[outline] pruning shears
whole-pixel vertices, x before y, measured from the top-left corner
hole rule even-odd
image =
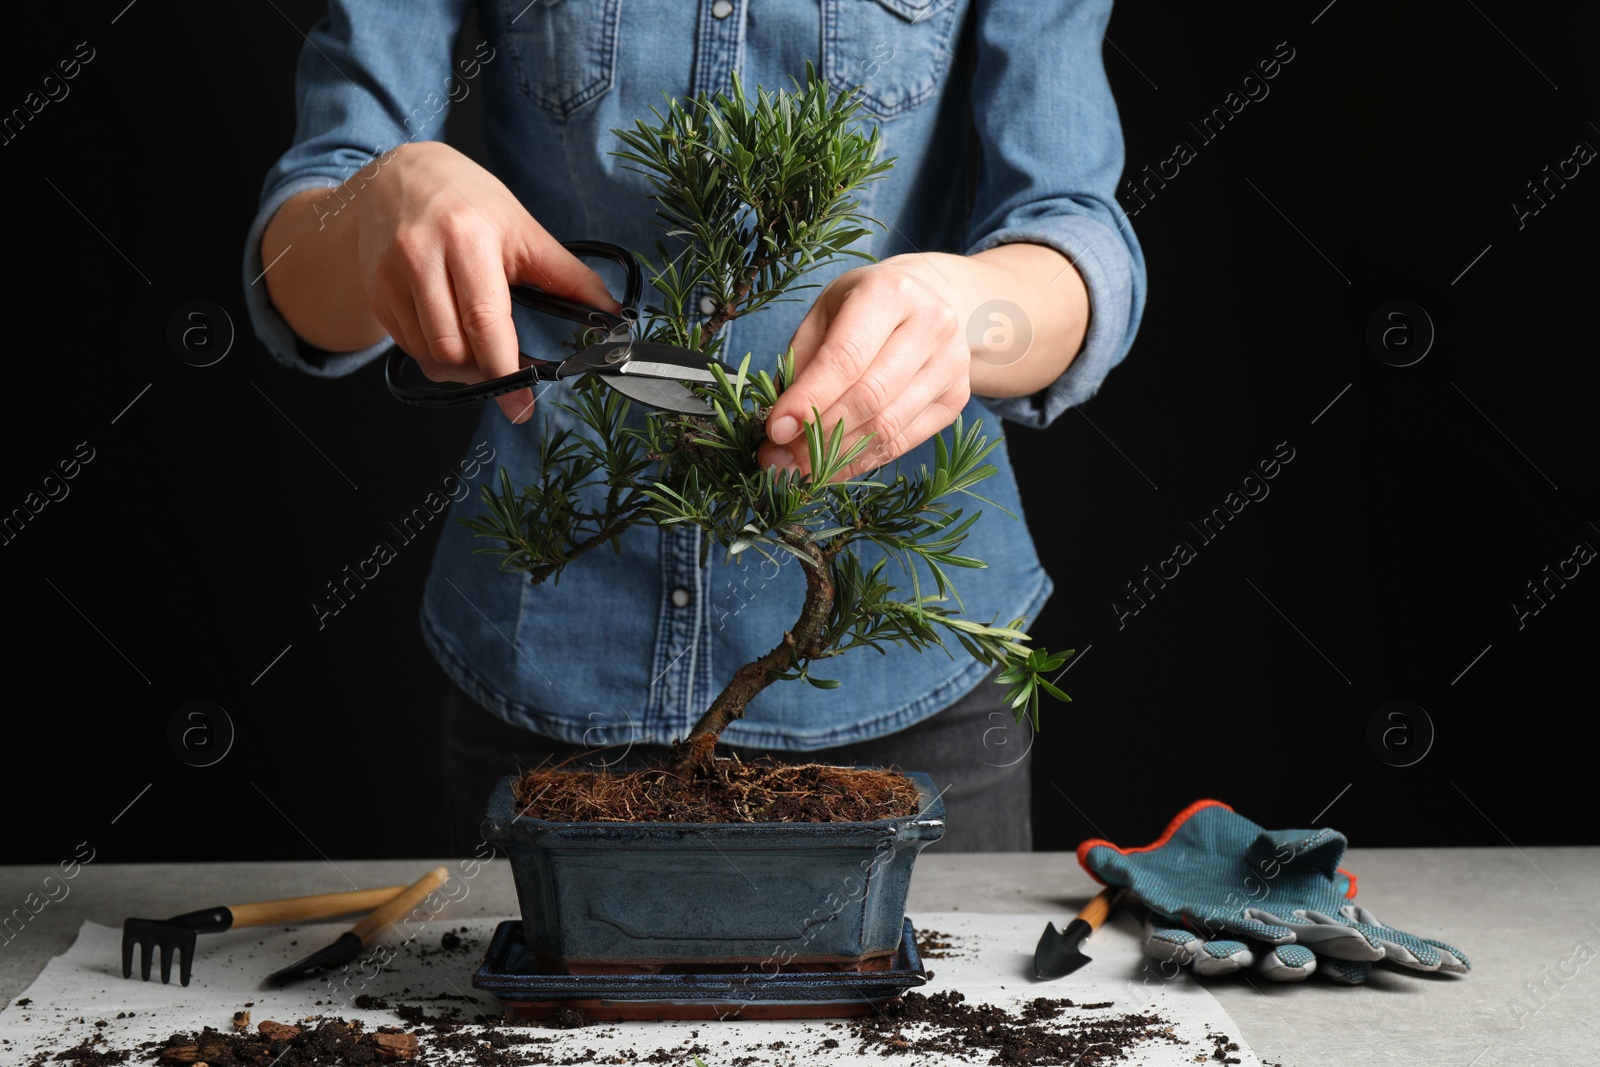
[[[732,377],[736,370],[706,354],[672,345],[636,340],[635,336],[643,278],[636,258],[624,248],[607,242],[583,240],[562,243],[573,255],[603,257],[624,266],[627,285],[619,315],[528,286],[511,286],[510,297],[523,306],[590,327],[585,339],[597,335],[602,339],[559,361],[539,361],[519,352],[525,366],[510,374],[476,384],[406,384],[401,379],[407,355],[397,347],[391,351],[386,364],[386,380],[392,395],[407,403],[425,407],[453,406],[488,399],[524,388],[536,381],[559,381],[591,373],[621,394],[651,407],[689,415],[713,415],[711,404],[691,391],[689,383],[715,383],[713,364]]]

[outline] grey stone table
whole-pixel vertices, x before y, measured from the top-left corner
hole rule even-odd
[[[1403,1063],[1417,1067],[1492,1067],[1503,1064],[1600,1064],[1600,848],[1350,850],[1344,865],[1360,876],[1359,900],[1389,924],[1461,946],[1474,964],[1469,976],[1427,976],[1384,967],[1364,986],[1351,988],[1320,980],[1281,986],[1236,976],[1209,984],[1264,1062],[1295,1066]],[[0,1003],[7,1003],[32,981],[50,958],[67,950],[84,918],[116,927],[128,915],[162,916],[220,903],[267,899],[341,888],[346,876],[360,887],[408,883],[436,861],[339,861],[337,873],[325,862],[194,865],[84,865],[62,897],[60,880],[49,883],[55,899],[19,925],[14,914],[31,892],[46,900],[43,880],[54,867],[0,866],[0,919],[13,915],[0,937]],[[1068,853],[978,855],[929,852],[918,862],[910,910],[1070,914],[1098,889]],[[466,917],[516,914],[509,869],[493,861],[480,869],[456,914]]]

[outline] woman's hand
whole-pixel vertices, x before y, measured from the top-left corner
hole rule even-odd
[[[796,378],[776,404],[766,425],[768,439],[757,451],[762,466],[811,468],[801,422],[814,420],[813,407],[820,412],[824,440],[841,418],[845,425],[845,449],[870,432],[874,437],[863,452],[841,472],[840,480],[852,478],[894,460],[950,425],[969,401],[971,353],[960,314],[936,269],[923,256],[897,256],[843,273],[824,288],[793,337]]]
[[[421,141],[403,144],[336,189],[310,190],[291,199],[274,216],[263,237],[263,262],[273,264],[264,275],[274,304],[295,332],[310,343],[330,351],[349,351],[377,344],[386,334],[415,359],[430,380],[475,383],[518,370],[518,343],[511,315],[510,284],[528,284],[614,312],[620,309],[599,275],[560,245],[492,174],[453,148],[439,142]],[[496,399],[512,422],[525,422],[533,412],[532,391],[524,389]]]
[[[758,463],[810,471],[809,454],[800,423],[814,420],[816,407],[825,436],[843,418],[845,449],[870,432],[874,439],[835,480],[850,479],[895,460],[948,427],[973,396],[1024,397],[1044,389],[1061,376],[1083,345],[1089,316],[1088,295],[1082,278],[1065,255],[1045,245],[1016,241],[970,255],[914,252],[847,271],[824,288],[793,337],[796,377],[769,414],[767,440],[758,449]]]
[[[500,180],[456,150],[440,142],[416,142],[402,146],[364,200],[358,197],[358,266],[374,316],[431,380],[475,383],[518,370],[518,342],[511,316],[510,284],[529,284],[612,311],[621,310],[598,275],[560,245],[522,206]],[[505,415],[518,424],[532,416],[534,397],[525,389],[497,398]]]

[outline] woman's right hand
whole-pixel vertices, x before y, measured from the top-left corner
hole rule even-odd
[[[551,237],[496,177],[457,150],[441,142],[414,142],[401,146],[370,187],[371,197],[357,199],[359,269],[374,316],[431,380],[475,383],[518,370],[518,338],[512,324],[509,284],[527,284],[613,311],[621,310],[600,277]],[[533,393],[525,389],[497,399],[512,422],[524,422],[533,412]]]
[[[621,310],[598,274],[556,242],[496,177],[457,150],[439,142],[411,142],[399,147],[336,191],[315,190],[292,199],[274,217],[263,240],[263,260],[271,263],[280,250],[298,245],[311,251],[287,256],[265,275],[275,304],[295,331],[311,343],[337,352],[376,343],[379,328],[414,358],[430,380],[476,383],[518,370],[518,342],[511,316],[510,284],[527,284],[614,312]],[[512,422],[525,422],[533,412],[532,390],[524,389],[496,399]],[[352,309],[358,291],[365,314]],[[311,210],[295,209],[304,200]]]

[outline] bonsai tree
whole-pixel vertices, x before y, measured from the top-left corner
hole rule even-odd
[[[996,445],[959,419],[935,441],[934,469],[847,481],[838,477],[868,445],[869,436],[843,447],[843,421],[826,430],[816,409],[805,428],[810,473],[760,468],[754,458],[771,408],[795,375],[792,349],[777,359],[776,376],[751,368],[748,353],[733,377],[715,367],[716,385],[696,386],[715,411],[707,417],[650,411],[641,427],[627,424],[629,400],[589,377],[576,383],[571,410],[592,435],[547,431],[541,441],[539,481],[518,489],[502,467],[498,490],[482,490],[489,514],[465,525],[496,544],[476,550],[500,556],[502,569],[526,573],[534,583],[558,579],[565,566],[610,543],[635,523],[693,524],[703,529],[701,567],[714,539],[730,560],[747,552],[802,565],[807,589],[796,620],[769,652],[738,670],[685,738],[675,741],[667,770],[688,777],[709,766],[719,734],[769,685],[783,679],[833,689],[839,682],[812,674],[815,664],[853,649],[899,643],[921,650],[952,635],[974,658],[1000,671],[1016,719],[1038,721],[1041,692],[1070,699],[1045,677],[1073,653],[1029,649],[1020,618],[1003,625],[966,620],[947,569],[984,567],[983,561],[959,554],[964,539],[981,514],[952,505],[996,470],[984,461]],[[809,66],[806,83],[789,92],[745,92],[735,76],[732,95],[704,93],[617,134],[627,148],[615,153],[648,179],[667,237],[643,263],[658,302],[645,308],[639,336],[716,355],[726,323],[786,297],[809,270],[840,255],[867,256],[848,247],[867,232],[855,191],[889,171],[893,160],[879,161],[880,137],[850,128],[857,105],[848,94],[834,94]],[[716,306],[706,322],[691,325],[690,296],[698,286],[709,292]],[[867,568],[853,549],[862,543],[880,546],[885,556]],[[895,559],[910,583],[909,596],[891,583],[887,561]],[[598,485],[605,489],[603,506],[587,508],[580,493]],[[926,565],[934,588],[925,588],[916,563]]]

